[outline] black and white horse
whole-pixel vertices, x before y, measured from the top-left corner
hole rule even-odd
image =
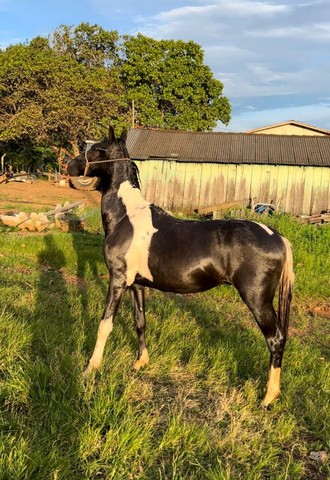
[[[70,176],[86,175],[99,177],[102,194],[102,218],[105,234],[104,255],[110,275],[110,280],[104,313],[98,329],[96,345],[85,372],[87,374],[101,366],[106,341],[113,327],[114,318],[124,293],[128,288],[134,305],[134,319],[139,345],[138,358],[134,366],[137,370],[149,362],[145,336],[145,312],[144,287],[151,287],[163,291],[184,294],[205,291],[223,283],[233,285],[251,311],[264,336],[270,351],[270,368],[266,395],[262,403],[266,407],[279,395],[281,363],[287,335],[291,297],[294,277],[291,247],[289,241],[272,228],[250,220],[225,220],[197,221],[177,219],[144,199],[141,193],[137,166],[130,160],[126,146],[126,131],[117,140],[111,127],[109,137],[93,145],[85,155],[78,156],[69,163],[68,172]],[[279,287],[278,312],[274,311],[273,300],[277,287]]]

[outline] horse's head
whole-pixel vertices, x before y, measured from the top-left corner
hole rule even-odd
[[[67,172],[72,177],[81,175],[93,177],[96,176],[101,178],[108,169],[109,163],[116,160],[129,158],[128,152],[126,146],[127,131],[125,129],[119,138],[116,138],[113,127],[110,127],[108,136],[99,142],[92,145],[90,149],[71,160],[68,165]]]

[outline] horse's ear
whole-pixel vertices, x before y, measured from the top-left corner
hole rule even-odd
[[[124,129],[121,134],[120,139],[124,142],[126,142],[127,136],[128,133],[126,129]]]
[[[112,143],[115,139],[115,134],[114,129],[111,125],[109,128],[109,132],[108,137],[110,143]]]

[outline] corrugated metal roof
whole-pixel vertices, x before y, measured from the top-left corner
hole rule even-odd
[[[142,129],[131,129],[128,134],[127,145],[130,156],[134,160],[158,159],[171,159],[181,162],[193,162],[247,164],[269,164],[303,166],[330,166],[330,137],[324,136],[305,136],[267,135],[236,133],[210,132],[197,132]]]

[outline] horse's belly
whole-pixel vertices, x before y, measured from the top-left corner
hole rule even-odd
[[[171,269],[165,268],[163,269],[151,268],[152,277],[152,281],[137,274],[136,283],[158,289],[158,290],[177,293],[195,293],[208,290],[222,283],[230,283],[222,271],[211,264],[201,266],[195,266],[191,267],[187,266],[181,269],[177,267]]]

